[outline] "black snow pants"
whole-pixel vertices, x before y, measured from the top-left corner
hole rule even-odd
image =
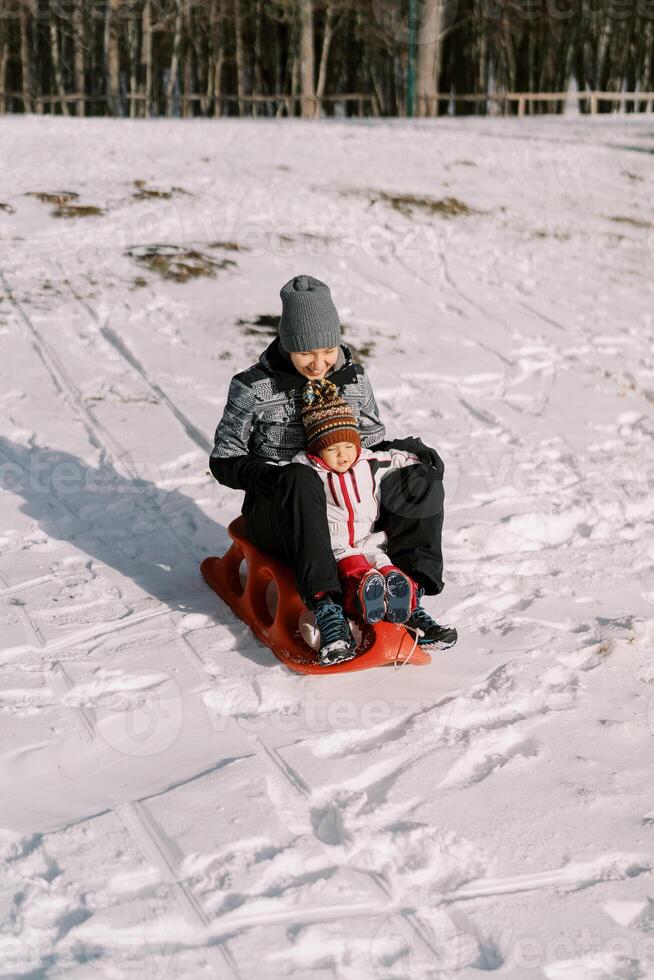
[[[304,602],[321,590],[340,595],[340,587],[336,564],[331,548],[323,483],[310,467],[300,463],[293,463],[282,468],[274,491],[267,497],[246,493],[243,510],[248,536],[257,547],[288,565],[294,572],[298,591]],[[419,463],[396,470],[386,475],[381,484],[381,509],[376,528],[385,530],[388,540],[387,551],[391,561],[410,576],[430,595],[439,594],[443,589],[441,539],[443,520],[443,494],[442,473],[430,465]]]

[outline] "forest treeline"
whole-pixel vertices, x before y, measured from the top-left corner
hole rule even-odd
[[[654,0],[0,0],[0,111],[129,116],[178,115],[357,115],[390,116],[494,111],[498,92],[544,93],[584,90],[649,93],[651,98],[627,104],[626,109],[654,108]],[[563,101],[523,102],[520,112],[562,111]],[[599,102],[599,111],[612,109],[612,103]],[[588,112],[591,103],[584,99],[579,108]],[[517,103],[509,102],[507,111],[518,111]]]

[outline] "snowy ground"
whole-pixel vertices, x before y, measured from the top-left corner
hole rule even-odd
[[[638,118],[345,123],[80,120],[3,117],[0,169],[0,406],[0,624],[0,977],[89,978],[476,978],[489,971],[506,980],[633,980],[654,977],[654,420],[654,121]],[[417,434],[440,451],[446,463],[446,589],[429,607],[461,632],[459,645],[429,666],[315,678],[292,675],[278,663],[200,581],[199,560],[226,550],[226,525],[239,512],[240,495],[217,485],[207,473],[207,453],[231,375],[250,364],[270,338],[257,318],[278,315],[280,284],[301,271],[329,282],[349,339],[364,355],[390,434]],[[194,249],[213,260],[215,275],[175,283],[126,253],[157,242]],[[32,192],[67,192],[105,211],[99,216],[60,217]]]

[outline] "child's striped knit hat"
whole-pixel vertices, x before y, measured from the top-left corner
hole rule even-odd
[[[357,422],[351,407],[338,393],[337,387],[331,382],[325,379],[309,380],[303,389],[303,403],[302,418],[306,434],[308,451],[317,454],[323,449],[340,442],[350,442],[360,447],[360,439]]]

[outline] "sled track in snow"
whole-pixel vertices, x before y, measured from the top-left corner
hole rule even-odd
[[[8,585],[5,579],[5,587],[0,590],[0,600],[21,593],[48,583],[56,581],[57,575],[53,573],[23,581],[12,586]]]
[[[25,603],[21,600],[12,598],[20,593],[58,579],[58,575],[50,574],[25,581],[12,586],[0,574],[0,581],[5,586],[0,592],[0,600],[7,598],[18,611],[32,640],[26,647],[41,653],[50,653],[72,644],[81,643],[120,631],[142,621],[168,612],[170,608],[161,603],[156,608],[129,613],[119,620],[95,625],[52,641],[45,641],[38,627],[34,622]],[[69,503],[60,497],[55,486],[51,486],[50,498],[63,512],[76,520],[81,528],[98,537],[97,530],[83,518],[78,513]],[[29,475],[29,470],[18,457],[4,446],[0,446],[0,451],[17,466]],[[16,648],[11,648],[2,652],[5,659],[12,657]],[[21,653],[25,653],[25,645],[17,648]]]
[[[541,416],[547,406],[556,374],[555,370],[546,385],[541,385],[544,389],[539,398],[539,406],[537,410],[532,410],[510,400],[512,384],[524,382],[526,378],[521,378],[518,365],[495,347],[483,342],[476,334],[468,330],[462,331],[468,341],[478,349],[499,360],[502,367],[502,378],[501,389],[496,396],[498,400],[522,415]],[[509,327],[506,319],[472,297],[457,282],[451,270],[446,252],[443,250],[439,267],[441,284],[445,286],[469,308],[474,309],[485,318],[498,324],[509,336]],[[390,287],[379,277],[355,262],[354,267],[361,278],[376,285],[380,285],[392,288],[395,295],[410,303],[415,302],[416,296],[415,288],[401,290],[397,288],[401,283],[398,277],[394,277],[395,286]],[[434,289],[434,284],[413,267],[402,256],[395,253],[394,259],[414,283],[418,283],[420,292]],[[561,324],[542,313],[518,297],[515,301],[537,319],[560,332],[566,329]],[[468,319],[468,314],[459,305],[455,310],[463,319]]]
[[[28,329],[33,346],[56,388],[76,417],[82,421],[91,445],[101,452],[103,460],[116,466],[117,460],[130,477],[137,476],[128,452],[94,416],[84,403],[80,390],[65,368],[55,350],[42,336],[13,294],[5,275],[0,270],[0,276],[10,300]],[[176,900],[187,916],[197,925],[207,928],[210,922],[187,887],[179,882],[164,845],[140,800],[129,800],[114,809],[145,856],[157,866],[173,889]],[[204,438],[149,377],[146,370],[127,350],[114,334],[105,332],[103,337],[149,385],[157,397],[181,423],[188,438],[201,448],[207,448]],[[37,648],[52,652],[73,642],[94,638],[110,630],[100,630],[96,627],[46,644],[41,638]],[[209,946],[215,965],[232,978],[238,978],[238,971],[229,951],[222,944],[219,949]],[[83,738],[87,742],[96,738],[93,723],[87,712],[76,708],[74,712]],[[54,666],[55,686],[64,695],[70,688],[72,682],[59,662]],[[259,739],[251,742],[258,755],[269,768],[276,754]],[[206,672],[186,637],[184,641],[194,655],[192,661],[206,683]],[[191,542],[174,534],[175,543],[184,551],[193,552]],[[138,619],[151,618],[168,610],[162,609],[141,614]],[[37,630],[24,609],[34,639],[38,640]],[[61,502],[71,516],[79,519],[73,508]],[[157,519],[165,525],[158,508],[154,508]],[[291,777],[287,777],[287,782],[298,790]],[[126,625],[133,623],[136,617],[130,617]],[[111,632],[115,631],[117,625],[112,623]],[[279,763],[274,767],[276,772],[280,771]],[[318,911],[316,918],[320,920],[322,914]],[[88,313],[88,305],[82,304]]]
[[[28,611],[24,602],[20,599],[10,598],[10,603],[13,609],[17,612],[23,623],[24,627],[31,638],[33,647],[42,650],[45,646],[45,641],[39,628],[34,622]],[[12,595],[11,589],[9,589],[7,580],[0,573],[0,580],[5,586],[4,594]]]
[[[0,269],[0,279],[13,306],[29,332],[32,346],[44,366],[56,389],[85,428],[90,444],[101,453],[101,458],[134,479],[139,478],[127,451],[94,416],[84,403],[80,389],[68,373],[56,351],[41,334],[14,295],[4,273]],[[206,927],[208,922],[201,908],[183,884],[178,881],[152,826],[138,801],[126,801],[117,811],[127,830],[140,848],[164,874],[169,883],[173,884],[173,892],[178,903],[194,924]],[[106,628],[94,627],[49,643],[45,642],[22,603],[19,607],[37,650],[50,652],[83,640],[92,639],[145,619],[171,611],[165,606],[126,618],[125,623],[113,624]],[[208,945],[207,950],[220,976],[225,976],[232,980],[238,980],[239,974],[228,951],[224,946]],[[170,528],[156,505],[146,502],[146,508],[157,520],[182,554],[194,553],[192,542],[177,534]],[[90,715],[81,708],[73,708],[83,739],[88,742],[95,738],[95,730]],[[53,665],[55,687],[63,696],[73,685],[62,665],[57,662]],[[80,516],[66,503],[57,498],[58,503],[78,521]],[[25,465],[14,459],[23,470]],[[3,580],[6,590],[10,586]]]
[[[68,373],[56,352],[42,336],[11,292],[5,276],[0,272],[1,277],[11,301],[30,332],[33,346],[60,394],[85,427],[90,443],[102,453],[102,459],[116,466],[117,462],[133,478],[136,474],[128,452],[94,416],[85,404],[80,390]],[[129,800],[115,808],[127,831],[148,860],[156,865],[172,889],[175,899],[190,920],[203,928],[221,929],[220,920],[212,925],[187,887],[179,881],[166,847],[141,800]],[[336,863],[336,868],[351,881],[357,892],[362,888],[371,895],[370,902],[359,903],[361,914],[400,916],[402,925],[409,928],[426,956],[437,963],[439,953],[428,926],[413,909],[399,909],[393,906],[390,890],[382,875]],[[334,864],[329,847],[312,832],[309,806],[312,790],[275,749],[267,745],[261,737],[244,732],[265,769],[283,788],[282,792],[306,828],[305,840],[309,837],[311,850],[329,857],[330,863]],[[195,446],[206,449],[207,441],[149,376],[146,369],[108,327],[100,328],[100,336],[118,353],[183,427],[185,433]],[[238,978],[238,971],[228,949],[212,947],[215,966],[232,978]],[[82,738],[88,742],[96,738],[92,718],[84,710],[74,708]],[[40,649],[52,652],[74,640],[78,641],[97,637],[99,631],[95,628],[49,644],[39,643]],[[308,919],[317,922],[342,916],[345,910],[340,906],[335,909],[321,907],[307,911]],[[64,695],[72,683],[62,665],[57,662],[53,665],[55,687]],[[183,637],[190,661],[207,685],[207,669],[187,638]],[[241,928],[258,925],[261,917],[244,914]],[[191,542],[174,534],[175,543],[183,550],[192,552]],[[77,300],[97,324],[97,314],[72,290]],[[161,609],[139,615],[142,620],[162,613]],[[154,508],[156,519],[165,524],[158,509]],[[291,912],[280,918],[295,919],[297,913]],[[208,686],[215,682],[210,676]],[[272,798],[271,803],[277,810],[277,805]],[[284,823],[284,813],[278,815]]]
[[[81,705],[69,706],[67,710],[78,722],[78,729],[84,741],[90,744],[96,737],[95,725],[92,712]],[[59,661],[54,661],[51,668],[53,687],[62,699],[74,686],[73,682],[63,666]]]
[[[299,824],[306,827],[305,837],[311,835],[310,849],[302,852],[305,857],[313,852],[327,855],[331,864],[351,881],[357,891],[361,886],[371,894],[371,903],[364,903],[360,914],[367,915],[401,916],[403,923],[408,926],[426,953],[437,962],[439,953],[430,936],[428,927],[414,910],[402,910],[393,904],[391,891],[382,876],[369,870],[352,868],[345,863],[334,863],[333,854],[328,846],[312,830],[309,806],[312,789],[302,776],[293,769],[275,748],[269,745],[258,735],[248,731],[245,726],[240,726],[271,778],[277,781],[282,791],[282,795],[287,797],[289,810],[294,811]],[[203,679],[207,681],[207,669],[187,638],[185,639],[190,649],[195,655],[192,663],[203,674]],[[311,921],[326,921],[320,909],[308,909],[308,914],[312,917]],[[285,823],[287,814],[279,813],[280,822]],[[269,794],[271,806],[278,809],[276,802]],[[329,915],[328,918],[341,917],[346,910],[341,909],[340,916]],[[210,677],[210,688],[216,684],[214,678]],[[258,921],[252,921],[249,925],[257,925]],[[220,926],[220,920],[215,924]]]
[[[0,269],[0,278],[10,300],[29,332],[33,348],[42,362],[53,384],[85,428],[90,444],[100,452],[102,461],[113,466],[115,472],[121,472],[132,480],[139,480],[140,476],[130,458],[130,454],[96,418],[90,409],[86,406],[80,389],[68,373],[55,350],[39,331],[14,295],[4,272]],[[201,556],[196,555],[193,542],[174,531],[163,517],[160,507],[152,501],[143,502],[136,496],[135,505],[157,520],[168,537],[183,554],[191,554],[199,560]],[[74,513],[68,506],[69,512]]]
[[[31,650],[48,654],[109,635],[116,633],[142,622],[157,618],[170,612],[170,608],[162,604],[154,609],[147,609],[137,612],[131,612],[119,620],[90,626],[83,630],[65,635],[55,640],[38,642],[38,628],[32,624],[32,633],[37,635],[37,642],[31,645],[26,645],[16,648],[10,648],[4,656],[11,655],[12,649],[16,649],[22,654]],[[22,604],[18,607],[24,611],[26,616],[30,617]]]
[[[55,262],[62,276],[62,280],[68,287],[71,293],[77,302],[94,322],[94,334],[99,333],[108,346],[120,355],[125,362],[147,385],[159,404],[168,409],[190,440],[202,451],[209,455],[214,443],[208,439],[173,401],[152,377],[140,361],[129,349],[125,343],[107,323],[101,325],[99,316],[93,308],[75,289],[59,263]],[[95,337],[91,336],[90,340],[94,341]]]
[[[191,924],[210,931],[211,923],[200,904],[187,886],[181,881],[169,848],[165,839],[152,819],[145,804],[138,800],[128,802],[114,809],[146,860],[158,869],[180,909]],[[240,974],[234,960],[225,943],[208,943],[203,947],[216,969],[216,976],[228,980],[239,980]]]

